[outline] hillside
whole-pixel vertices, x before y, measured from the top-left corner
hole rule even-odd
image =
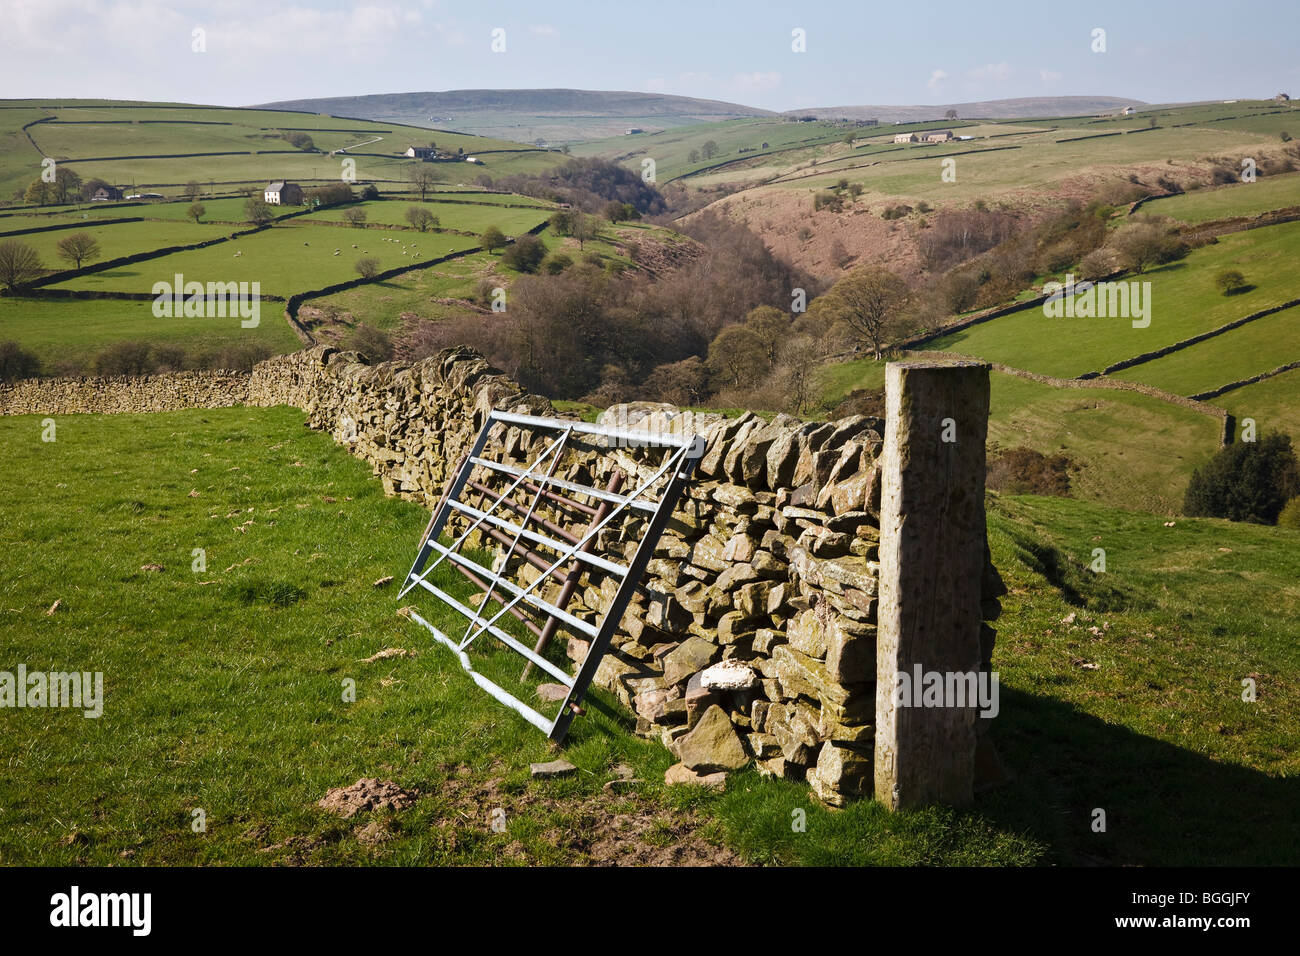
[[[978,201],[1031,215],[1071,198],[1086,201],[1108,186],[1127,184],[1131,175],[1150,185],[1165,177],[1188,189],[1207,184],[1218,159],[1234,164],[1247,155],[1261,161],[1285,151],[1283,136],[1300,132],[1300,109],[1267,101],[1244,101],[1232,104],[1159,108],[1130,115],[991,121],[964,120],[862,127],[826,121],[802,123],[744,120],[647,137],[626,137],[619,160],[638,167],[643,153],[657,157],[661,181],[671,178],[729,215],[758,232],[773,251],[819,276],[834,277],[844,262],[882,261],[903,274],[916,279],[924,272],[916,241],[928,218],[920,212],[890,221],[880,215],[890,206],[968,208]],[[862,191],[841,209],[813,210],[814,196],[844,180]],[[940,128],[971,139],[938,143],[895,144],[894,135]],[[805,131],[809,141],[785,144],[749,125],[761,122]],[[711,137],[719,147],[715,157],[691,163],[679,160]],[[584,145],[581,151],[610,156],[618,142]],[[944,160],[952,160],[952,177],[941,178]],[[753,151],[766,138],[772,147]],[[641,153],[628,149],[636,138]]]
[[[415,167],[431,169],[440,184],[470,183],[485,169],[494,176],[537,172],[564,161],[560,154],[501,140],[456,133],[431,134],[427,128],[278,110],[255,110],[197,105],[139,104],[106,100],[41,101],[8,100],[0,102],[0,199],[14,198],[38,175],[45,157],[75,171],[85,181],[97,176],[115,185],[155,190],[167,196],[191,179],[213,187],[259,186],[278,178],[308,184],[338,182],[345,171],[344,158],[352,158],[355,182],[406,183]],[[444,151],[478,156],[478,166],[458,162],[422,164],[403,155],[411,145],[428,145],[432,139]],[[283,138],[289,132],[305,133],[311,140],[305,148],[292,145]]]
[[[769,111],[731,103],[680,96],[637,92],[547,89],[539,90],[463,90],[398,93],[294,100],[265,104],[262,108],[302,110],[451,130],[529,143],[539,140],[554,144],[619,135],[631,126],[656,130],[724,119],[772,115]]]
[[[1129,106],[1141,108],[1147,105],[1142,101],[1124,98],[1099,96],[1061,96],[1057,97],[1032,97],[931,105],[854,105],[806,108],[787,111],[785,115],[814,116],[820,119],[877,119],[883,123],[917,122],[944,118],[949,110],[955,110],[959,117],[1001,118],[1061,117],[1091,114],[1119,110]]]

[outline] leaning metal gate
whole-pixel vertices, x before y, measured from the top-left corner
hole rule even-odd
[[[420,541],[418,553],[398,598],[419,586],[469,621],[459,641],[445,634],[410,607],[407,614],[455,652],[462,667],[480,687],[546,733],[552,741],[562,742],[633,595],[662,533],[705,448],[699,436],[643,431],[492,411],[469,452],[460,462]],[[548,718],[475,669],[466,651],[485,632],[526,660],[522,681],[536,666],[568,691],[554,718]],[[639,473],[629,476],[616,469],[603,489],[555,475],[566,453],[608,448],[611,442],[631,452],[644,449],[648,458],[662,451],[662,461],[636,462]],[[505,428],[531,434],[540,448],[525,468],[484,457],[491,432]],[[616,589],[603,610],[586,608],[582,617],[568,606],[584,575],[612,577]],[[558,627],[589,643],[576,673],[571,675],[544,655]],[[427,579],[445,561],[483,593],[466,605]],[[477,561],[465,549],[475,533],[502,548],[489,568]],[[538,638],[532,649],[502,628],[504,614],[510,614]],[[600,554],[598,545],[622,534],[625,563]],[[466,527],[448,546],[440,540],[450,523]],[[542,596],[547,582],[560,587],[553,601]],[[526,564],[537,574],[529,584],[519,574]],[[547,519],[545,511],[569,521]]]

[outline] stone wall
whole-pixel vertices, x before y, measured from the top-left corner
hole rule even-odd
[[[196,407],[228,407],[246,403],[249,389],[249,374],[225,371],[190,371],[135,377],[128,376],[45,379],[27,379],[0,385],[0,414],[51,414],[150,412],[168,411]]]
[[[822,424],[779,415],[770,422],[749,413],[735,419],[682,412],[669,406],[639,404],[608,409],[602,423],[699,433],[708,444],[695,478],[656,549],[643,584],[595,678],[638,716],[638,733],[659,738],[679,757],[676,779],[697,779],[754,762],[761,773],[808,781],[821,799],[835,806],[873,791],[873,774],[883,421],[859,416]],[[268,360],[255,367],[248,390],[249,405],[301,407],[309,422],[371,464],[388,492],[433,506],[491,409],[557,416],[547,399],[531,396],[468,349],[454,349],[415,364],[366,365],[356,355],[322,347]],[[560,475],[599,486],[617,470],[636,476],[645,465],[625,450],[587,450],[564,458]],[[612,598],[614,582],[595,573],[582,578],[575,615],[592,618]],[[528,438],[512,428],[488,456],[521,463],[529,458]],[[996,619],[1000,582],[984,556],[980,597],[984,619]],[[985,626],[980,661],[987,670],[993,631]],[[569,640],[569,658],[582,660],[585,642]],[[611,550],[634,548],[632,540],[602,540]]]

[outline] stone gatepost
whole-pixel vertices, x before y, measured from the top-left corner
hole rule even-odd
[[[968,690],[981,668],[981,584],[986,561],[984,496],[986,431],[990,397],[989,364],[971,361],[908,361],[889,363],[886,372],[886,425],[882,461],[874,787],[876,799],[891,809],[936,804],[959,806],[972,801],[980,702],[950,691]],[[932,691],[935,672],[942,677],[946,694],[938,704]]]

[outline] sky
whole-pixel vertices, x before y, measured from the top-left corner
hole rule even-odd
[[[599,0],[419,0],[310,3],[303,0],[227,0],[165,3],[152,0],[0,0],[0,98],[84,97],[245,105],[299,98],[474,88],[572,88],[673,93],[779,110],[818,106],[940,104],[1012,97],[1072,95],[1120,96],[1156,103],[1271,96],[1281,90],[1300,97],[1300,60],[1294,50],[1300,31],[1300,4],[1293,0],[1260,0],[1249,5],[1191,0],[933,2],[857,0]]]

